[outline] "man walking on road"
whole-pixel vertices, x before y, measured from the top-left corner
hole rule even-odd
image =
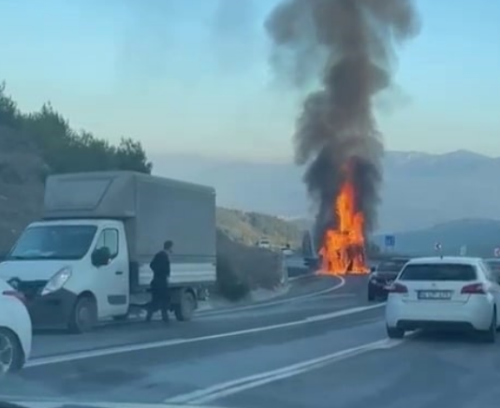
[[[163,250],[159,251],[154,257],[150,264],[150,267],[153,272],[153,278],[151,282],[151,293],[152,299],[148,307],[146,321],[150,322],[154,313],[160,310],[162,314],[162,318],[164,322],[168,322],[169,318],[168,314],[169,304],[168,282],[170,275],[170,256],[173,246],[173,241],[166,241],[163,246]]]

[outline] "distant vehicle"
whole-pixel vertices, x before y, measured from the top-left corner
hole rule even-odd
[[[257,247],[262,248],[268,249],[271,248],[271,244],[269,240],[265,239],[262,239],[258,241],[256,245]]]
[[[304,263],[304,266],[311,270],[317,270],[320,265],[320,259],[318,255],[318,250],[315,243],[313,229],[308,229],[310,230],[305,231],[303,235],[302,244],[302,251]]]
[[[17,291],[11,285],[0,279],[0,377],[6,374],[21,370],[30,356],[32,339],[32,327],[30,318],[27,310],[24,304],[24,298],[22,294]]]
[[[46,182],[43,219],[28,226],[21,235],[4,262],[0,263],[0,277],[8,281],[15,277],[19,282],[19,289],[25,296],[34,327],[58,328],[65,327],[76,333],[89,331],[102,319],[111,318],[121,320],[127,318],[131,305],[143,303],[153,274],[148,265],[156,252],[160,250],[167,239],[174,242],[170,281],[171,308],[179,321],[189,320],[197,306],[197,300],[205,296],[207,287],[216,281],[216,255],[215,190],[209,187],[132,172],[119,171],[66,174],[50,176]]]
[[[368,280],[368,301],[373,301],[380,298],[386,300],[388,293],[387,288],[396,278],[398,274],[406,263],[411,259],[407,257],[394,257],[389,260],[380,262],[377,266],[373,268]]]
[[[500,279],[500,258],[488,258],[484,260],[489,267],[493,274]]]
[[[294,253],[292,249],[291,250],[289,243],[281,248],[282,254],[285,256],[292,256]]]
[[[386,309],[386,321],[387,333],[390,338],[402,338],[406,331],[418,329],[452,329],[478,332],[488,342],[495,342],[497,329],[500,323],[497,311],[500,304],[500,286],[493,276],[489,268],[484,261],[478,258],[462,257],[433,257],[412,259],[408,262],[390,288]]]

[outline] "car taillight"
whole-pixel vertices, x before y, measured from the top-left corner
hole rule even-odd
[[[5,296],[11,296],[16,298],[25,304],[26,303],[26,299],[24,295],[20,292],[13,290],[6,290],[8,291],[3,291],[2,295],[3,294]]]
[[[387,288],[387,289],[389,293],[398,293],[402,294],[404,293],[408,293],[408,290],[406,286],[402,284],[398,283],[394,283]]]
[[[463,287],[461,291],[461,294],[486,294],[486,292],[482,283],[477,283],[473,284],[470,284]]]

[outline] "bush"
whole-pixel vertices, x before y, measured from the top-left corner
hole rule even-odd
[[[241,299],[248,294],[251,289],[262,288],[271,290],[279,286],[282,276],[281,259],[279,255],[269,250],[244,245],[233,241],[222,231],[218,230],[217,235],[217,286],[221,295],[233,301]]]
[[[229,300],[234,301],[240,300],[248,295],[250,291],[250,286],[237,272],[228,255],[226,254],[217,254],[217,289],[219,294]]]

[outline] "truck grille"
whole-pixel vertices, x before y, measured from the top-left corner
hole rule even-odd
[[[27,300],[33,300],[37,295],[41,294],[41,292],[47,283],[47,280],[40,280],[38,281],[19,281],[16,289],[20,292],[25,296]]]

